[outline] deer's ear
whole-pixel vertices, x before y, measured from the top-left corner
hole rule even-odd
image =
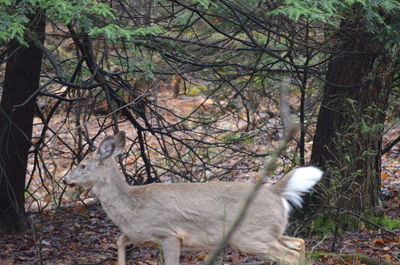
[[[126,140],[125,139],[125,135],[126,135],[125,131],[120,131],[120,132],[115,135],[114,134],[115,144],[114,155],[119,155],[122,151],[124,148]]]
[[[96,155],[99,160],[102,161],[107,158],[111,156],[114,152],[116,144],[116,141],[114,137],[112,136],[108,136],[103,140],[99,146],[99,147],[96,152]]]
[[[114,136],[115,142],[114,156],[115,155],[117,155],[121,153],[125,145],[126,141],[126,135],[125,131],[121,131]]]

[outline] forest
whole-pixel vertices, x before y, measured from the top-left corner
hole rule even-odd
[[[287,236],[305,240],[305,260],[298,264],[395,265],[400,261],[400,0],[112,0],[0,0],[0,264],[122,264],[120,258],[121,228],[110,217],[95,188],[67,185],[72,175],[84,169],[96,171],[87,161],[99,160],[98,169],[110,158],[123,183],[135,190],[149,190],[153,187],[175,187],[197,183],[253,184],[254,190],[229,200],[243,206],[236,219],[227,221],[218,246],[209,250],[181,250],[179,264],[280,264],[279,257],[273,262],[229,245],[230,237],[251,218],[254,207],[271,215],[264,220],[269,227],[275,221],[274,209],[263,208],[257,197],[266,185],[276,190],[301,167],[312,166],[323,171],[323,176],[314,188],[303,188],[302,208],[297,198],[279,207],[290,213],[288,224],[281,222]],[[169,264],[167,257],[170,244],[156,247],[126,245],[126,264]],[[197,210],[212,226],[212,205],[206,206],[205,199],[220,195],[188,189],[177,192],[177,196],[189,196],[190,200],[171,203],[175,208],[186,207]],[[149,193],[141,199],[144,205],[157,205],[139,211],[164,216],[162,195]],[[221,215],[226,217],[234,210],[224,205]],[[144,233],[159,229],[143,223]],[[307,184],[305,179],[296,183],[298,189]],[[133,219],[127,221],[131,227],[138,225]],[[287,246],[290,250],[302,252],[297,247]],[[121,213],[127,204],[121,203]]]

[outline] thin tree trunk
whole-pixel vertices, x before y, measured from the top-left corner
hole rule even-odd
[[[9,58],[6,65],[6,69],[3,93],[0,105],[0,230],[7,231],[21,231],[28,226],[25,216],[24,204],[25,200],[25,179],[28,154],[31,144],[32,129],[35,97],[29,98],[38,88],[39,84],[42,57],[42,53],[40,49],[35,47],[33,42],[28,42],[29,47],[25,47],[13,40],[9,47]],[[36,32],[38,37],[43,41],[45,29],[45,25],[44,16],[38,14],[30,19],[31,32]]]
[[[319,191],[311,201],[323,204],[325,209],[346,210],[379,214],[381,209],[380,194],[381,150],[383,131],[383,126],[389,98],[392,62],[389,54],[386,54],[382,44],[372,39],[371,35],[365,30],[359,19],[355,19],[350,22],[343,23],[338,33],[339,44],[337,48],[340,53],[335,56],[329,64],[325,87],[314,139],[311,159],[311,163],[324,169],[327,173],[322,182]]]

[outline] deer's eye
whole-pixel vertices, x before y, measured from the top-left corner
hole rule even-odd
[[[85,169],[86,167],[87,166],[83,164],[79,167],[81,167],[81,169]]]

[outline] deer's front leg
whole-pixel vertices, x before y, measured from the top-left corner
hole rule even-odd
[[[126,265],[126,247],[130,242],[129,243],[129,239],[125,234],[121,234],[118,240],[117,241],[118,259],[118,265]]]

